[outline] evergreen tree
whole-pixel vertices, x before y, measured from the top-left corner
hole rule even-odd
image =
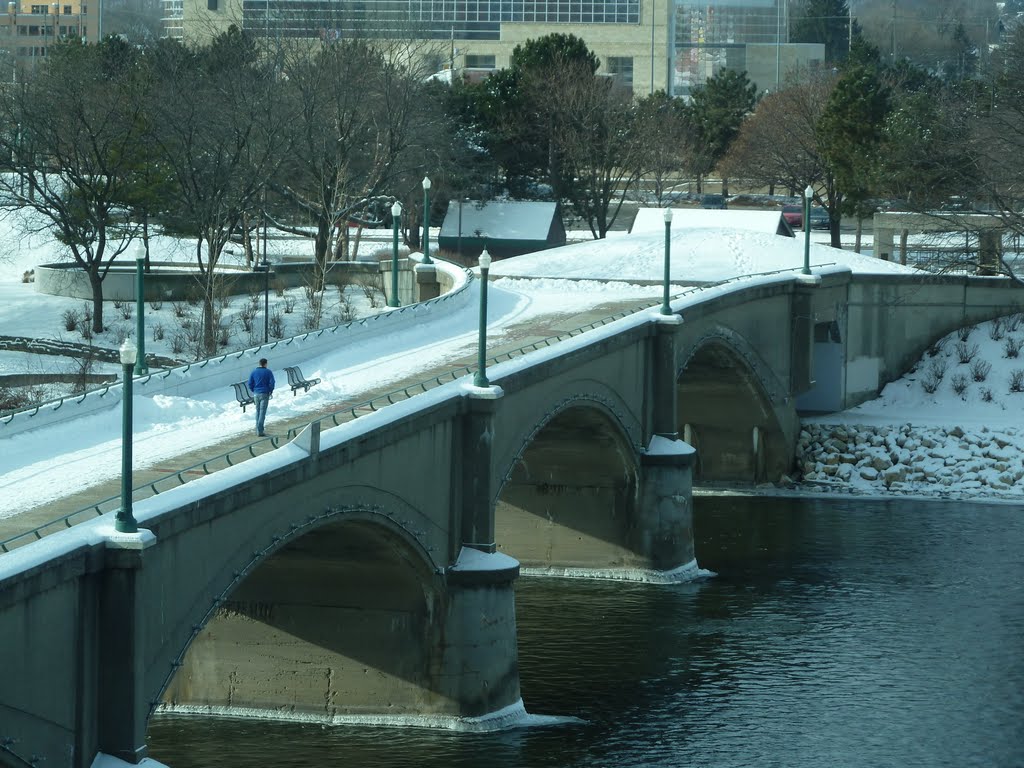
[[[693,139],[691,161],[692,168],[699,180],[712,170],[725,155],[739,131],[744,118],[752,111],[756,103],[756,87],[743,72],[732,70],[722,70],[700,86],[694,89],[688,111],[688,116]]]
[[[860,31],[855,21],[852,21],[847,0],[806,0],[791,19],[790,38],[791,42],[802,43],[822,43],[825,47],[825,60],[829,62],[842,61],[847,57],[851,37],[859,37]]]
[[[816,126],[816,132],[821,154],[829,168],[843,197],[845,210],[853,210],[872,194],[875,171],[875,159],[879,153],[883,126],[891,109],[890,92],[880,79],[878,70],[869,66],[858,65],[849,68],[843,73],[829,97],[822,115]],[[839,220],[833,219],[832,228],[837,229]]]

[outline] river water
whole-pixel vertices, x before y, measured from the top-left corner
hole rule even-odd
[[[693,584],[666,586],[523,578],[516,584],[522,695],[529,713],[578,717],[582,723],[474,734],[405,729],[332,727],[172,716],[157,717],[150,725],[150,755],[174,768],[268,768],[321,766],[475,768],[658,766],[827,768],[892,766],[1013,768],[1024,765],[1024,507],[951,502],[784,499],[767,497],[701,496],[694,500],[698,564],[718,575]]]

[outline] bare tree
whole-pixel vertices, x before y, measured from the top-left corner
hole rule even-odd
[[[791,194],[800,195],[808,184],[813,188],[816,201],[828,210],[833,221],[839,221],[843,197],[820,150],[817,128],[835,82],[832,76],[822,75],[809,78],[763,98],[752,115],[748,117],[721,165],[723,175],[746,178],[765,186],[774,185],[788,189]],[[833,228],[832,245],[838,247],[838,228]]]
[[[286,156],[291,117],[280,95],[279,81],[271,64],[259,56],[251,40],[234,27],[205,48],[190,48],[172,41],[163,41],[152,49],[156,77],[149,101],[152,117],[152,142],[160,162],[173,182],[164,226],[179,234],[194,237],[196,261],[203,288],[203,345],[209,355],[216,350],[215,298],[218,261],[232,233],[238,229],[246,212],[257,205],[260,195]]]
[[[45,63],[31,77],[0,93],[0,119],[13,129],[0,133],[0,154],[12,158],[12,173],[0,175],[0,205],[10,210],[26,208],[34,211],[87,276],[92,292],[92,331],[103,332],[103,282],[115,257],[123,252],[137,231],[123,216],[133,194],[132,172],[144,161],[141,139],[144,124],[141,68],[137,51],[115,38],[109,38],[101,44],[87,46],[73,40],[53,47]]]
[[[315,229],[314,253],[321,276],[325,276],[335,243],[333,234],[338,231],[337,245],[343,245],[342,235],[349,220],[373,224],[381,222],[392,201],[400,194],[396,188],[401,175],[411,173],[421,178],[431,152],[424,147],[441,123],[440,112],[431,105],[421,73],[409,63],[420,60],[408,43],[395,40],[368,42],[359,39],[282,47],[279,53],[295,117],[291,128],[294,140],[282,173],[272,188],[282,199],[313,221]],[[274,226],[294,234],[308,235],[304,229],[277,218]]]

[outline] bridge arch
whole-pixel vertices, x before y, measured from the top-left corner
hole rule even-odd
[[[414,534],[380,506],[362,505],[328,507],[302,524],[289,523],[287,533],[271,535],[265,549],[254,551],[247,563],[237,564],[215,605],[198,621],[175,660],[175,670],[159,693],[162,707],[171,710],[304,718],[332,722],[356,715],[423,715],[452,709],[438,674],[444,646],[439,628],[449,599],[443,577]]]
[[[695,480],[709,482],[753,482],[776,481],[791,470],[797,418],[787,386],[776,377],[771,367],[743,336],[725,327],[717,326],[710,329],[682,351],[677,370],[677,415],[679,436],[696,449]]]
[[[630,418],[615,396],[598,382],[589,382],[589,393],[569,395],[534,413],[508,445],[515,447],[499,466],[501,480],[495,507],[495,529],[498,548],[521,562],[525,567],[555,573],[599,572],[613,569],[650,567],[649,559],[639,550],[636,514],[641,471],[638,460],[641,436],[640,424]]]

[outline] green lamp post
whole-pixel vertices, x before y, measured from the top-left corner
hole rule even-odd
[[[122,428],[121,505],[115,516],[115,530],[124,533],[136,533],[138,528],[132,509],[132,402],[133,368],[136,363],[138,349],[130,338],[126,338],[119,349],[120,359],[123,371]]]
[[[663,301],[660,313],[663,315],[671,315],[672,312],[669,301],[670,287],[670,258],[671,236],[672,208],[666,208],[664,212],[665,232],[664,258]]]
[[[811,200],[813,196],[813,189],[809,184],[804,191],[804,208],[803,217],[804,239],[804,262],[802,274],[807,275],[811,274],[809,259],[810,231],[810,216]]]
[[[136,241],[132,244],[136,265],[136,305],[138,346],[137,357],[134,367],[134,375],[139,376],[149,373],[145,360],[145,351],[144,342],[145,336],[144,303],[144,284],[145,246],[140,242]]]
[[[398,296],[398,261],[399,231],[402,208],[401,204],[396,200],[391,209],[393,220],[393,242],[391,272],[391,295],[388,301],[388,306],[393,307],[400,307],[400,302]]]
[[[423,264],[433,264],[430,255],[429,231],[430,219],[430,206],[429,191],[431,187],[431,182],[429,178],[425,176],[422,183],[424,193],[423,212]]]
[[[485,246],[479,257],[479,265],[481,272],[480,307],[478,350],[478,369],[474,377],[474,385],[478,387],[489,387],[489,382],[486,376],[486,337],[487,315],[487,295],[488,273],[492,258],[488,253]]]

